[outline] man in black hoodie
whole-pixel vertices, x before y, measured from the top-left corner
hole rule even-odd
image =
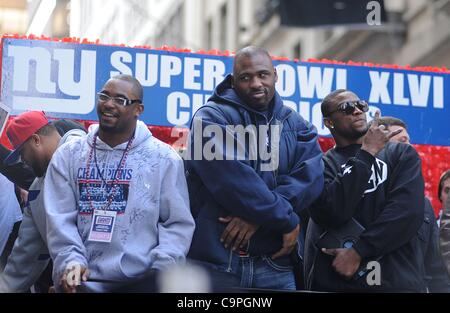
[[[331,93],[323,100],[321,108],[325,124],[330,130],[336,142],[336,146],[324,155],[325,171],[325,187],[320,197],[310,208],[311,219],[307,233],[305,259],[305,271],[308,288],[312,290],[328,291],[365,292],[375,291],[392,292],[420,292],[425,290],[423,279],[423,266],[418,231],[423,221],[424,211],[424,184],[421,172],[421,162],[417,152],[408,144],[387,142],[400,131],[389,132],[384,125],[379,125],[377,112],[370,128],[367,126],[366,113],[369,109],[367,102],[361,100],[353,92],[341,89]],[[338,238],[339,246],[332,247],[328,246],[333,236]]]
[[[423,224],[419,230],[419,237],[422,243],[422,250],[424,258],[424,280],[428,291],[446,293],[450,292],[450,281],[440,253],[439,244],[439,229],[431,202],[427,197],[425,197],[424,218]],[[388,116],[384,116],[379,119],[379,124],[385,125],[387,129],[391,131],[400,130],[401,132],[389,140],[392,142],[403,142],[407,144],[411,144],[409,135],[407,129],[407,125],[401,120],[397,118]]]

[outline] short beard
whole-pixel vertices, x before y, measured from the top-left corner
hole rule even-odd
[[[101,123],[100,122],[99,127],[103,132],[110,133],[117,133],[119,132],[117,128],[115,127],[106,126]]]
[[[349,131],[351,132],[340,133],[340,135],[350,140],[356,140],[364,136],[367,132],[369,128],[368,125],[364,130],[360,131],[354,130]]]
[[[358,139],[364,136],[367,132],[369,128],[368,125],[367,125],[365,129],[361,131],[359,131],[355,130],[351,135],[355,136],[351,139]]]

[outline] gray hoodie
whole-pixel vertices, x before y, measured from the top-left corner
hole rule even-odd
[[[35,179],[29,189],[28,200],[27,206],[24,209],[22,222],[20,226],[19,233],[5,268],[4,272],[0,274],[0,292],[23,292],[29,290],[31,286],[35,283],[47,266],[50,258],[46,242],[46,218],[43,199],[44,176]],[[73,129],[64,134],[59,142],[59,146],[69,141],[87,135],[84,131],[77,129]]]
[[[54,263],[53,278],[56,283],[60,278],[69,262],[75,261],[88,268],[92,279],[119,281],[128,281],[153,269],[161,270],[177,262],[183,262],[190,246],[195,225],[191,215],[182,159],[170,146],[153,137],[144,123],[138,121],[134,139],[124,165],[118,173],[119,178],[108,210],[117,212],[112,241],[107,243],[88,240],[92,219],[93,208],[105,208],[110,196],[108,186],[113,179],[128,142],[112,148],[97,137],[96,150],[96,159],[90,156],[94,136],[98,130],[98,125],[92,125],[89,129],[88,136],[64,145],[55,154],[49,166],[45,182],[44,199],[47,216],[47,238],[50,253]],[[109,291],[109,285],[87,282],[82,284],[86,291]]]

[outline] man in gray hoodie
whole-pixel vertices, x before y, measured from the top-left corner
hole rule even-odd
[[[130,75],[119,75],[108,80],[97,96],[97,112],[100,124],[89,127],[88,136],[72,141],[58,149],[50,162],[45,183],[44,196],[47,218],[47,237],[50,253],[54,263],[53,278],[57,291],[76,292],[79,284],[84,281],[79,291],[110,292],[121,288],[131,282],[138,281],[149,272],[163,270],[178,262],[183,262],[190,246],[194,228],[194,222],[190,212],[188,195],[182,159],[171,147],[153,137],[145,124],[137,119],[144,110],[142,85]]]
[[[0,275],[0,292],[26,292],[35,283],[46,268],[50,259],[46,241],[46,220],[42,189],[44,185],[45,173],[51,158],[58,147],[71,140],[86,135],[81,125],[70,121],[62,120],[50,123],[41,111],[30,111],[17,116],[8,127],[7,132],[15,148],[4,160],[6,166],[10,166],[19,161],[19,157],[32,168],[37,176],[29,188],[28,202],[24,209],[22,222],[19,229],[19,233],[4,270]],[[64,128],[61,132],[60,127]]]

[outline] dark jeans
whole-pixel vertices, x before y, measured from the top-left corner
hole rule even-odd
[[[239,259],[238,269],[236,274],[215,270],[210,266],[209,271],[214,291],[221,292],[235,291],[238,289],[244,290],[249,288],[262,289],[285,290],[295,290],[296,286],[293,266],[287,265],[282,265],[268,256],[241,256]]]

